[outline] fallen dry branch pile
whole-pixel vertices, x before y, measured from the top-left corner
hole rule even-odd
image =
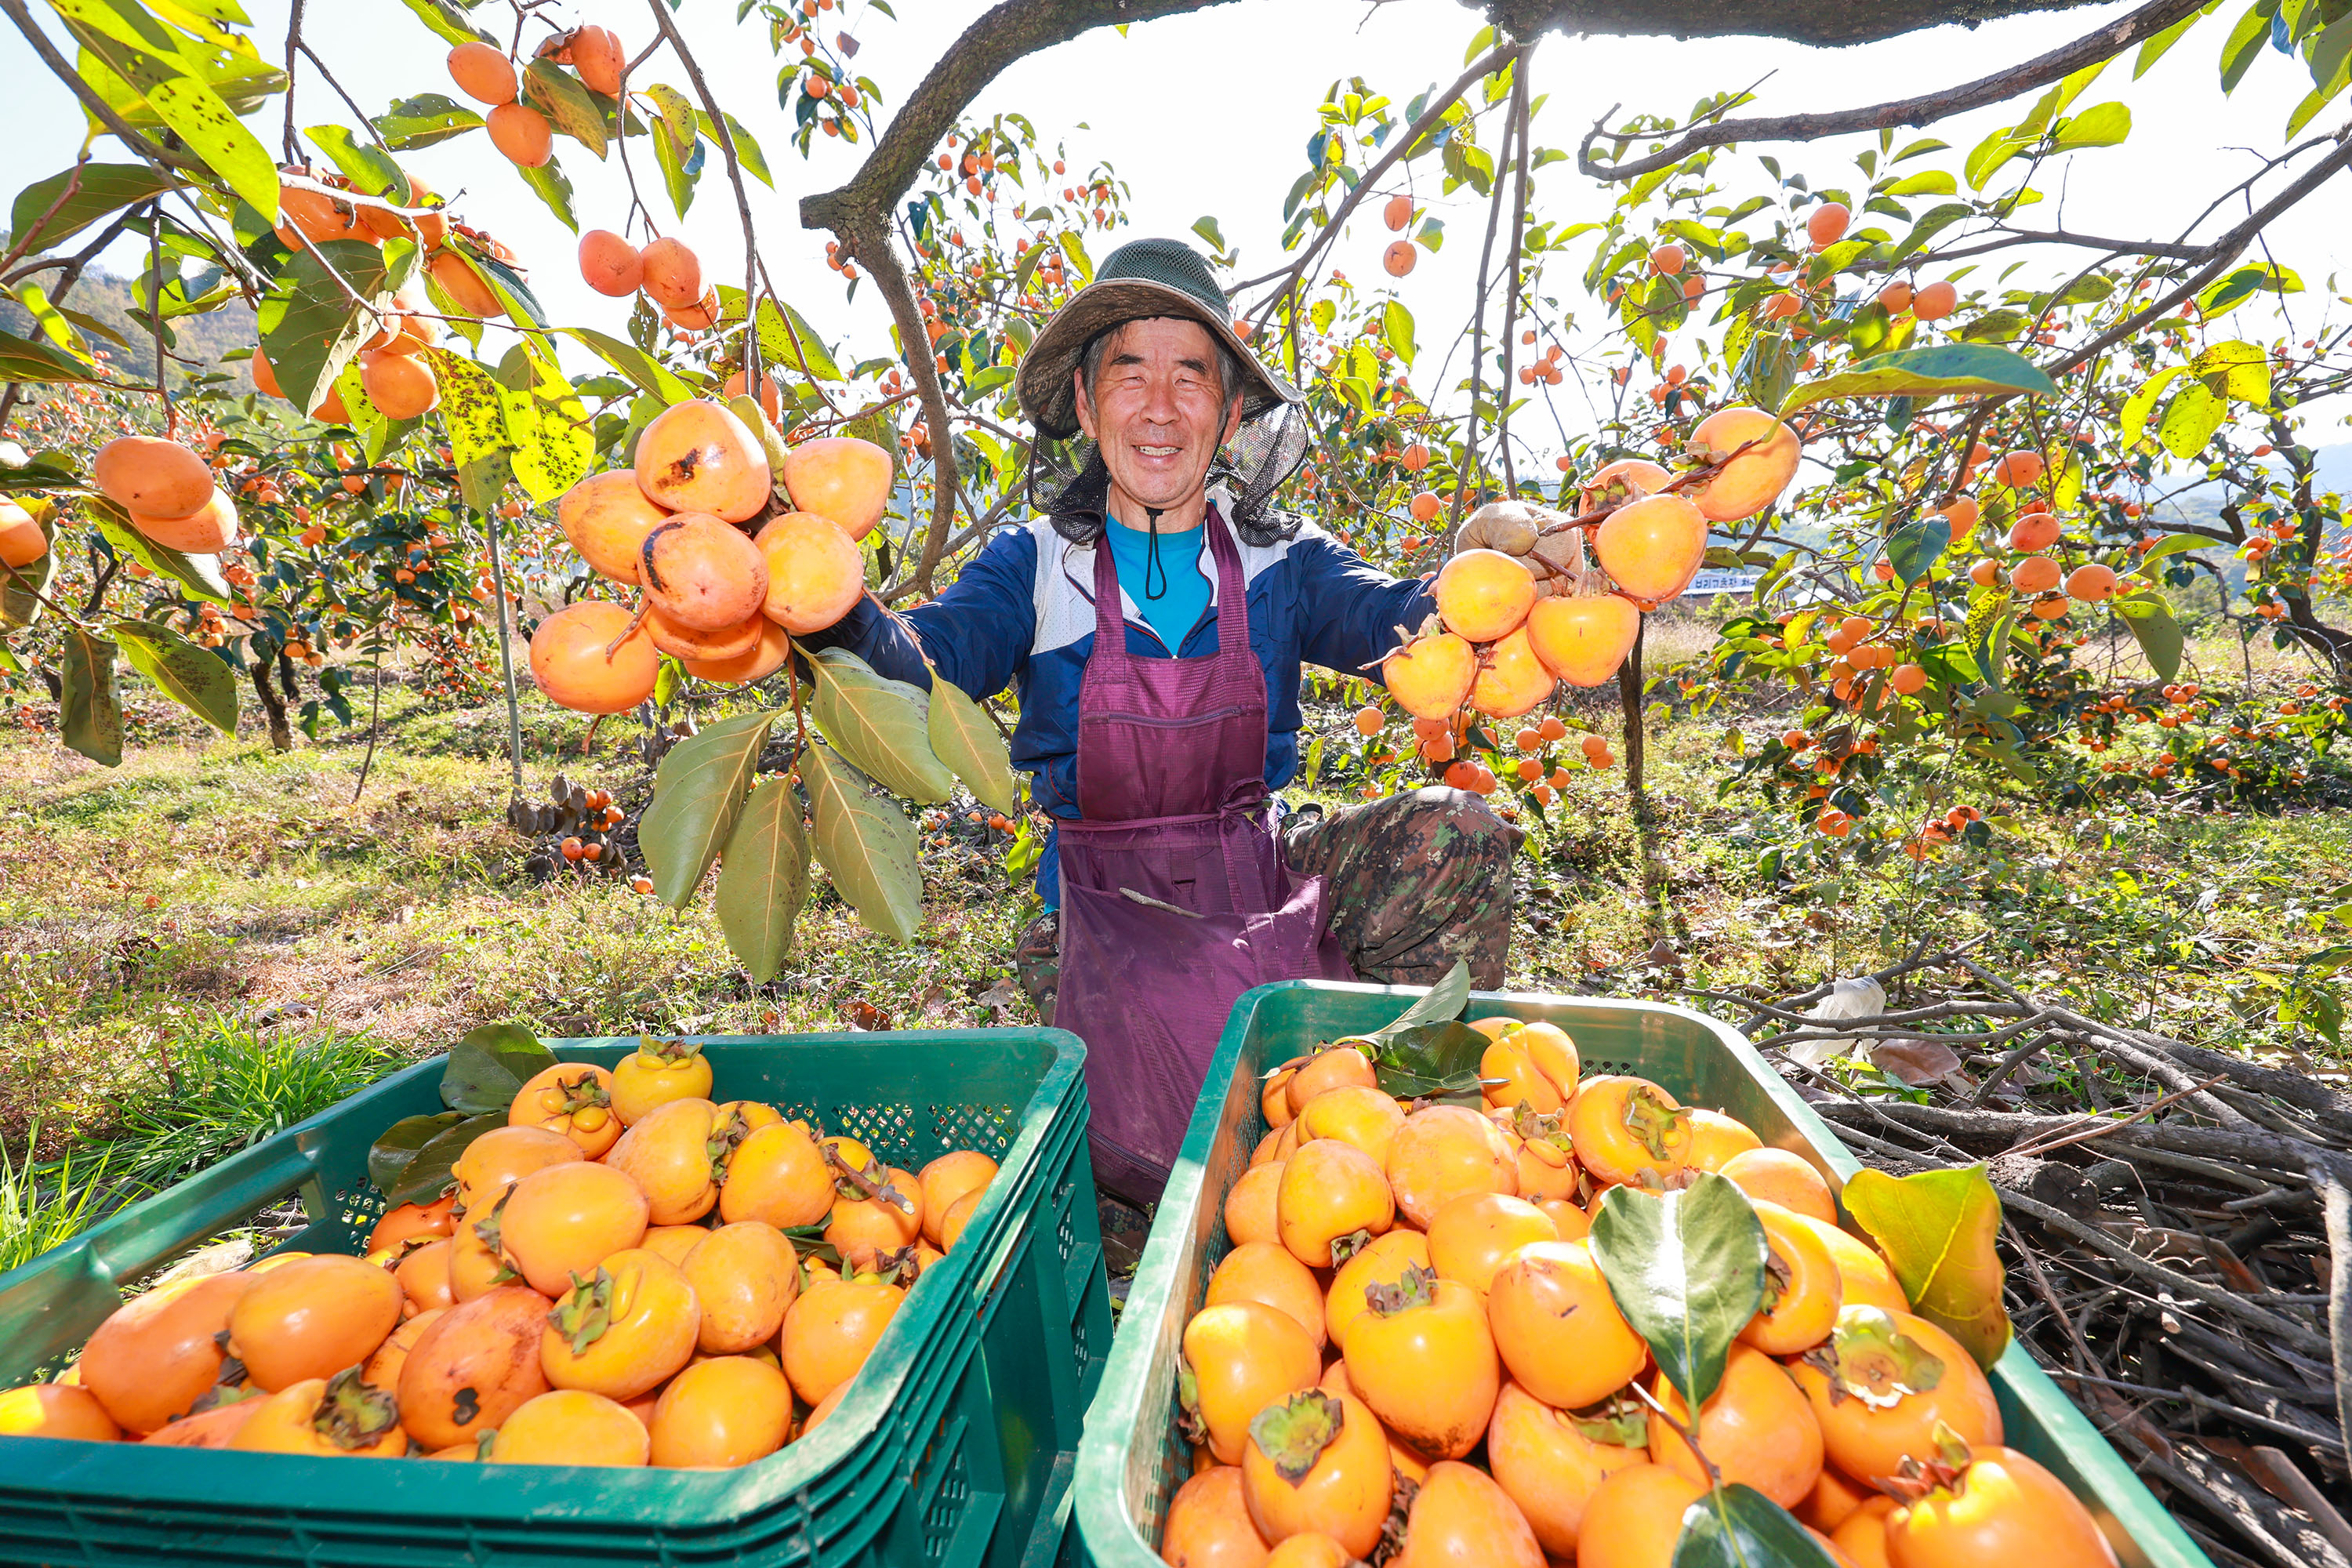
[[[2219,1565],[2352,1565],[2346,1432],[2352,1429],[2352,1103],[2318,1079],[2089,1018],[2014,987],[1961,951],[1920,957],[1874,976],[1886,994],[1883,1012],[1865,1017],[1815,1017],[1832,985],[1777,1000],[1713,994],[1748,1010],[1738,1023],[1864,1162],[1895,1173],[1983,1162],[2003,1201],[2010,1310],[2020,1340],[2101,1428]],[[1907,1096],[1874,1074],[1841,1073],[1834,1059],[1869,1061],[1912,1089]]]

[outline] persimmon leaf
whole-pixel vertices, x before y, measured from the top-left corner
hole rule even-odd
[[[1887,1257],[1903,1290],[1919,1315],[1947,1331],[1984,1367],[1990,1368],[2009,1344],[2012,1331],[2002,1300],[2003,1266],[1995,1247],[2001,1222],[2001,1205],[1981,1163],[1965,1168],[1925,1171],[1901,1177],[1865,1168],[1849,1179],[1843,1192],[1846,1206]]]
[[[1728,1179],[1706,1172],[1688,1189],[1654,1195],[1626,1186],[1611,1187],[1591,1226],[1590,1248],[1623,1316],[1650,1346],[1662,1372],[1693,1411],[1701,1407],[1720,1381],[1729,1346],[1762,1305],[1768,1249],[1764,1230],[1747,1195]]]

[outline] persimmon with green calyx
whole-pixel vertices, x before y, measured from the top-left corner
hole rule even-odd
[[[1393,1498],[1396,1474],[1381,1424],[1368,1406],[1353,1396],[1309,1389],[1266,1406],[1250,1422],[1250,1436],[1241,1466],[1245,1505],[1262,1538],[1275,1545],[1297,1534],[1318,1533],[1334,1539],[1354,1557],[1368,1558],[1381,1540]]]
[[[408,1435],[402,1426],[395,1396],[364,1383],[356,1365],[347,1367],[330,1378],[311,1378],[294,1383],[270,1395],[244,1422],[227,1447],[236,1450],[305,1454],[316,1457],[398,1458],[407,1453]]]
[[[1790,1371],[1813,1408],[1831,1461],[1849,1476],[1873,1484],[1898,1475],[1906,1459],[1925,1464],[1938,1453],[1937,1431],[1948,1430],[1970,1446],[1991,1447],[2004,1440],[2001,1415],[1988,1380],[1964,1349],[1943,1330],[1913,1314],[1850,1304],[1840,1310],[1832,1335],[1795,1362]]]
[[[1323,1368],[1315,1341],[1288,1313],[1256,1301],[1242,1300],[1206,1306],[1187,1322],[1181,1340],[1179,1394],[1187,1439],[1205,1445],[1219,1463],[1239,1463],[1248,1440],[1250,1422],[1259,1412],[1283,1396],[1314,1387]]]
[[[620,1136],[624,1127],[613,1109],[613,1074],[604,1068],[586,1063],[560,1063],[537,1074],[521,1087],[509,1107],[509,1126],[534,1126],[570,1138],[589,1162],[600,1158]]]
[[[1685,452],[1695,463],[1722,466],[1710,479],[1686,486],[1684,491],[1709,521],[1728,521],[1750,517],[1779,498],[1794,477],[1801,457],[1801,440],[1791,428],[1761,409],[1733,406],[1717,411],[1693,429]]]
[[[713,1080],[712,1070],[698,1044],[688,1040],[659,1040],[641,1035],[638,1049],[617,1064],[613,1072],[611,1090],[614,1108],[625,1127],[641,1120],[660,1105],[682,1099],[709,1099]]]
[[[1451,717],[1467,699],[1478,674],[1477,656],[1468,641],[1453,632],[1436,631],[1416,637],[1382,660],[1381,680],[1403,711],[1418,719],[1434,721]]]
[[[682,1271],[658,1255],[641,1247],[616,1252],[597,1265],[592,1277],[578,1277],[551,1310],[541,1345],[542,1367],[551,1386],[600,1394],[625,1403],[658,1387],[691,1360],[697,1347],[700,1319],[699,1305]]]
[[[645,1193],[627,1173],[604,1164],[585,1161],[548,1167],[524,1177],[509,1192],[499,1213],[499,1244],[526,1282],[541,1294],[562,1295],[569,1282],[615,1253],[640,1246],[647,1225],[648,1206]]]
[[[1975,1568],[1985,1563],[2031,1563],[2035,1568],[2116,1568],[2117,1558],[2089,1511],[2057,1477],[2028,1457],[1997,1444],[1971,1447],[1948,1427],[1938,1432],[1936,1458],[1913,1462],[1894,1488],[1910,1501],[1885,1515],[1884,1542],[1890,1568]]]
[[[1620,1470],[1647,1464],[1647,1412],[1634,1399],[1621,1397],[1582,1411],[1562,1411],[1543,1404],[1513,1380],[1504,1382],[1486,1434],[1487,1460],[1496,1481],[1527,1518],[1544,1551],[1563,1562],[1576,1561],[1580,1526],[1587,1505],[1601,1484]]]
[[[1342,1348],[1351,1386],[1384,1424],[1418,1450],[1431,1458],[1458,1458],[1475,1447],[1483,1436],[1500,1385],[1500,1366],[1485,1302],[1477,1291],[1457,1280],[1441,1279],[1431,1269],[1409,1265],[1396,1279],[1367,1285],[1368,1310],[1349,1323]]]
[[[1569,1108],[1569,1133],[1580,1162],[1599,1181],[1656,1191],[1687,1168],[1694,1138],[1689,1114],[1671,1093],[1645,1079],[1618,1074],[1586,1079]]]
[[[1342,1258],[1324,1298],[1328,1344],[1342,1347],[1348,1326],[1369,1307],[1365,1287],[1399,1277],[1407,1267],[1429,1268],[1432,1259],[1426,1237],[1419,1231],[1398,1228],[1359,1244],[1351,1240],[1334,1249],[1334,1256]]]

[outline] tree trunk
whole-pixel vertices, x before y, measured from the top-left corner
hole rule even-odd
[[[270,681],[269,674],[270,658],[257,655],[251,668],[251,681],[264,710],[272,748],[279,752],[292,750],[292,738],[287,717],[287,703]]]
[[[1647,619],[1645,615],[1633,647],[1617,673],[1623,722],[1623,760],[1626,791],[1637,812],[1647,810],[1645,789],[1645,745],[1643,658]]]

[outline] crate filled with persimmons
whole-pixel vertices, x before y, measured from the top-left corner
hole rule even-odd
[[[1790,1568],[1948,1568],[2011,1562],[2044,1568],[2114,1568],[2115,1552],[2068,1481],[2005,1442],[2002,1404],[1989,1373],[2010,1340],[1993,1243],[2000,1206],[1980,1171],[1854,1175],[1842,1195],[1877,1246],[1845,1229],[1821,1165],[1724,1111],[1687,1103],[1627,1063],[1587,1063],[1569,1029],[1510,1016],[1459,1020],[1467,983],[1459,973],[1384,1030],[1324,1040],[1304,1056],[1261,1058],[1259,1141],[1235,1175],[1200,1192],[1198,1266],[1217,1258],[1182,1325],[1171,1406],[1184,1478],[1165,1498],[1155,1544],[1169,1564],[1339,1568],[1354,1562],[1633,1568],[1770,1563]],[[1115,1541],[1097,1561],[1126,1561]]]
[[[395,1198],[351,1252],[280,1250],[244,1267],[180,1278],[135,1297],[97,1325],[63,1379],[0,1394],[0,1432],[247,1451],[534,1464],[715,1468],[757,1462],[820,1426],[846,1393],[923,1273],[954,1247],[999,1172],[996,1160],[974,1148],[948,1149],[914,1170],[887,1165],[860,1140],[757,1099],[717,1100],[712,1063],[696,1042],[646,1039],[612,1067],[557,1059],[517,1030],[494,1031],[451,1057],[443,1098],[469,1105],[504,1073],[509,1104],[470,1116],[459,1110],[406,1118],[380,1132],[368,1157],[377,1186]]]

